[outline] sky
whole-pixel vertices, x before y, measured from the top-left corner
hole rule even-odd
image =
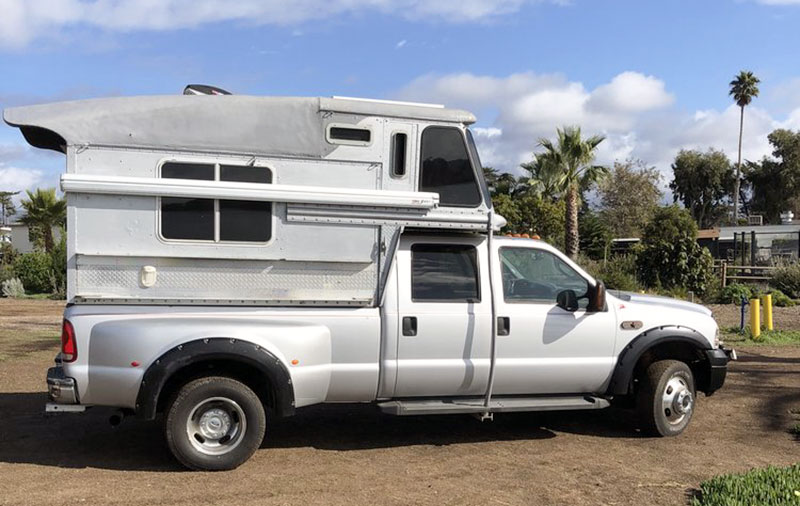
[[[754,161],[771,153],[766,134],[777,128],[800,129],[800,0],[676,0],[656,2],[631,0],[235,0],[0,0],[0,108],[65,100],[124,95],[179,94],[187,83],[214,84],[238,94],[317,96],[337,95],[430,102],[471,110],[479,118],[473,128],[484,165],[517,174],[519,164],[530,160],[540,138],[553,136],[558,126],[579,125],[585,134],[606,135],[597,155],[600,163],[638,159],[661,170],[665,187],[671,180],[670,164],[680,149],[721,149],[734,161],[736,157],[739,111],[728,95],[728,82],[742,69],[752,70],[761,80],[761,94],[746,111],[743,157]],[[64,167],[64,155],[29,148],[17,130],[0,124],[0,191],[56,186]]]

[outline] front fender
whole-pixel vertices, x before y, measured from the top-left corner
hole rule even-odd
[[[700,351],[711,350],[709,342],[702,334],[688,327],[674,326],[663,326],[650,329],[637,335],[620,353],[607,391],[608,395],[625,395],[629,393],[636,365],[644,353],[655,346],[668,343],[684,343]]]

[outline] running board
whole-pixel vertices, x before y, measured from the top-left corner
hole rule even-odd
[[[486,413],[503,412],[549,411],[595,409],[607,408],[610,404],[608,400],[592,396],[564,396],[560,397],[501,397],[493,398],[487,408],[483,398],[453,399],[397,400],[382,402],[377,405],[384,413],[401,416],[418,415]]]

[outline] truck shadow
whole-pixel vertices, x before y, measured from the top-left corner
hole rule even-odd
[[[300,409],[295,417],[270,420],[262,448],[313,448],[321,450],[346,451],[425,445],[441,446],[498,441],[535,440],[557,437],[557,432],[588,434],[603,437],[637,437],[629,422],[615,410],[596,412],[524,413],[496,415],[494,422],[481,422],[466,415],[399,417],[381,414],[374,405],[329,405]],[[111,427],[107,420],[113,410],[94,408],[80,414],[43,415],[43,407],[47,396],[43,393],[0,393],[0,410],[6,418],[0,436],[0,462],[20,463],[69,468],[89,468],[174,472],[184,470],[173,459],[164,441],[160,424],[127,417],[119,427]]]

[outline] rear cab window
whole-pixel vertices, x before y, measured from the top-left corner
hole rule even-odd
[[[413,302],[458,302],[479,303],[481,299],[480,290],[477,254],[476,247],[469,245],[447,244],[430,244],[424,243],[412,245],[411,250],[412,273],[411,278],[412,298]]]

